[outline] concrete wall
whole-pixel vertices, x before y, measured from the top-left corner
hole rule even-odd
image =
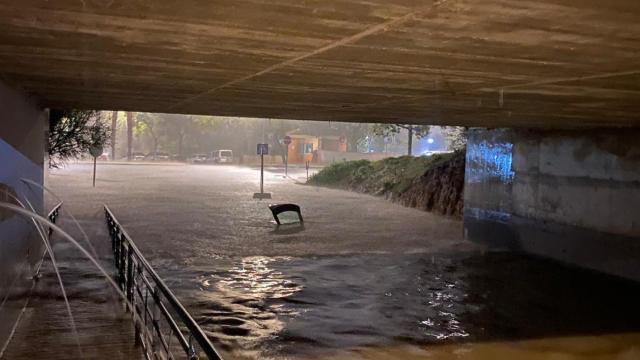
[[[43,194],[41,190],[30,187],[19,179],[27,178],[43,184],[44,143],[46,114],[24,95],[0,83],[0,201],[14,202],[7,193],[19,197],[22,202],[28,200],[41,214],[45,213],[43,206]],[[5,344],[23,306],[32,283],[31,279],[42,256],[44,247],[30,220],[0,208],[0,353]]]
[[[470,130],[467,152],[465,179],[465,236],[470,240],[487,244],[493,247],[526,252],[640,281],[640,152],[640,130],[626,129],[603,129],[583,131],[533,131],[498,129],[491,130]]]

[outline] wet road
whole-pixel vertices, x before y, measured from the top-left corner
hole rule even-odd
[[[515,358],[548,359],[640,359],[637,332],[640,328],[640,289],[634,284],[541,260],[506,254],[488,254],[461,240],[461,222],[403,207],[365,195],[299,185],[274,170],[266,173],[266,190],[273,193],[273,202],[291,201],[302,205],[305,226],[275,227],[265,203],[251,198],[259,183],[256,170],[229,166],[141,165],[107,165],[99,168],[96,190],[91,188],[90,166],[74,165],[52,172],[47,183],[66,201],[64,205],[90,227],[102,216],[101,203],[106,201],[154,266],[218,346],[237,358],[367,358],[508,359]],[[302,175],[294,169],[291,177]]]
[[[211,258],[218,256],[297,256],[360,253],[422,252],[463,243],[461,222],[410,209],[366,195],[323,188],[300,185],[276,172],[265,172],[265,191],[272,193],[272,200],[253,200],[253,193],[259,190],[259,172],[254,169],[231,166],[187,165],[104,165],[99,167],[96,188],[91,188],[91,167],[87,165],[74,165],[54,172],[47,179],[50,185],[65,201],[65,206],[78,215],[89,216],[100,213],[102,204],[107,203],[150,260],[172,258],[188,259]],[[292,227],[276,227],[267,205],[278,202],[293,202],[300,205],[305,219],[304,228]]]

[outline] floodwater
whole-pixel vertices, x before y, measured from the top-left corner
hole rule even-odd
[[[90,166],[79,164],[52,173],[47,182],[66,201],[64,205],[86,224],[99,224],[101,203],[106,201],[162,277],[218,347],[231,358],[276,359],[640,359],[640,288],[637,284],[540,259],[505,253],[488,253],[461,240],[461,222],[395,205],[370,196],[298,185],[275,172],[267,174],[266,190],[273,192],[274,202],[289,201],[301,204],[306,221],[304,227],[293,225],[278,228],[272,223],[265,203],[250,198],[258,182],[256,170],[217,166],[110,165],[99,167],[97,189],[91,189]]]
[[[226,350],[241,348],[240,354],[264,358],[321,358],[342,353],[376,356],[376,350],[396,348],[398,360],[406,357],[397,347],[410,345],[442,352],[439,358],[458,358],[455,351],[444,357],[448,348],[435,348],[434,345],[485,342],[476,352],[492,354],[491,343],[529,339],[552,338],[547,347],[563,344],[556,339],[563,337],[628,333],[640,329],[639,289],[633,284],[561,266],[550,262],[502,253],[444,252],[428,254],[394,255],[360,255],[293,257],[272,257],[254,256],[237,259],[219,259],[212,263],[183,267],[171,261],[162,264],[163,273],[170,274],[169,286],[176,291],[204,329]],[[619,337],[620,341],[631,341],[620,349],[608,345],[603,350],[640,355],[639,336]],[[552,351],[571,356],[579,356],[580,342],[575,340],[570,348],[560,347]],[[414,358],[430,358],[426,354]]]

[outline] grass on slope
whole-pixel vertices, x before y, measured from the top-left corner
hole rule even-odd
[[[385,159],[378,161],[358,160],[354,161],[338,162],[326,167],[309,179],[309,184],[346,189],[381,195],[389,192],[396,193],[401,193],[407,190],[413,181],[434,165],[450,159],[455,154],[435,154],[437,155],[419,157],[405,156]]]

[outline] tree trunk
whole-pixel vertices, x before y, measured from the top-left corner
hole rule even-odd
[[[414,130],[412,125],[408,129],[408,155],[411,156],[412,154],[412,148],[413,134]]]
[[[111,160],[114,161],[116,157],[116,147],[117,121],[118,111],[114,111],[112,112],[111,125]]]
[[[133,130],[134,123],[133,119],[133,115],[131,111],[126,113],[127,123],[127,158],[130,162],[132,160]]]

